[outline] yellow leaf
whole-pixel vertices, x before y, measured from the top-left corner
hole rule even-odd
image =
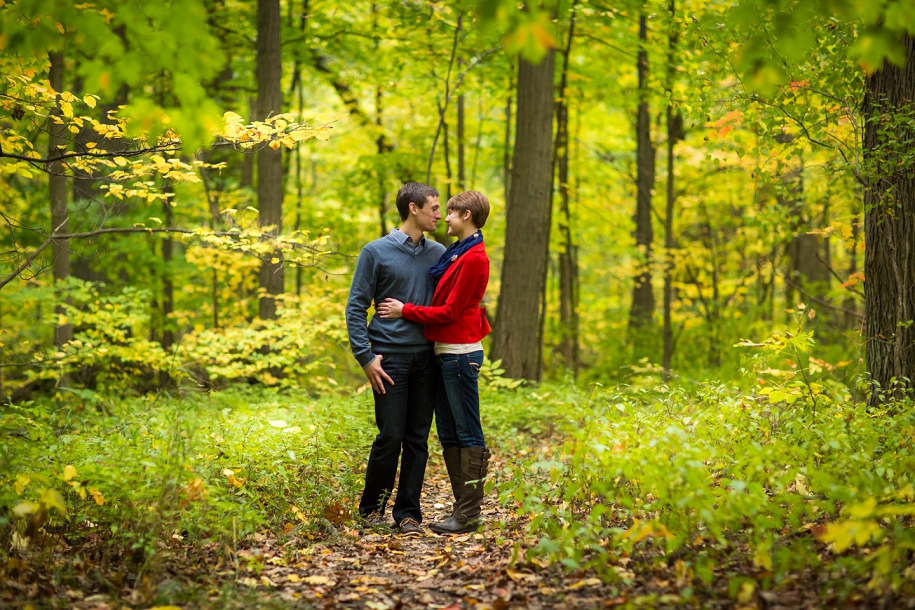
[[[799,494],[805,495],[809,495],[809,491],[805,484],[806,477],[802,473],[797,473],[795,479],[795,486]]]
[[[30,483],[30,478],[26,476],[21,474],[16,474],[16,480],[13,484],[17,494],[21,495],[23,491],[24,487]]]
[[[280,148],[281,144],[278,140],[274,140],[269,143],[269,147],[274,150],[276,150]]]
[[[276,257],[272,257],[270,262],[272,263],[270,264],[276,264],[280,262],[280,259]]]
[[[271,587],[275,587],[276,583],[272,581],[269,577],[262,575],[261,578],[261,582],[264,586]]]
[[[329,134],[327,130],[321,129],[323,130],[320,130],[315,133],[315,137],[319,140],[324,141],[328,141],[329,139]]]
[[[300,577],[296,574],[292,573],[294,574],[289,574],[287,578],[287,581],[291,583],[297,583],[301,581]]]
[[[92,496],[97,505],[101,506],[105,504],[106,499],[99,489],[90,487],[89,492]]]
[[[75,478],[77,474],[76,468],[72,465],[66,465],[64,468],[63,475],[64,481],[69,481]]]
[[[224,119],[226,123],[243,123],[243,118],[236,113],[232,112],[225,112],[224,115]]]
[[[832,543],[836,552],[843,552],[854,544],[862,545],[867,543],[872,537],[880,534],[882,530],[874,521],[846,521],[845,522],[831,523],[826,526],[826,531],[819,538],[822,542]]]
[[[127,159],[122,156],[118,156],[114,158],[114,161],[118,166],[123,167],[127,165],[129,163]]]
[[[66,514],[66,504],[63,497],[60,492],[54,489],[48,489],[43,492],[40,500],[42,504],[49,508],[56,508],[61,515]]]
[[[592,578],[594,577],[581,580],[569,586],[569,589],[576,589],[584,587],[601,585],[602,581],[598,578]]]
[[[95,142],[87,142],[85,145],[87,149],[93,149],[97,146]]]
[[[863,502],[848,506],[846,510],[851,516],[858,518],[865,518],[873,516],[876,512],[877,500],[873,496]]]
[[[40,509],[40,505],[37,503],[29,501],[23,501],[18,504],[13,508],[13,512],[16,516],[21,517],[34,513]]]
[[[324,585],[330,585],[334,583],[329,577],[325,576],[307,576],[302,580],[307,584],[315,586]]]
[[[533,574],[525,573],[507,569],[506,574],[513,580],[517,582],[526,581],[532,581],[537,580],[537,576]]]
[[[769,544],[761,544],[757,549],[754,556],[754,564],[767,570],[772,571],[772,558],[770,552]]]
[[[740,587],[737,597],[738,601],[742,604],[748,604],[753,598],[755,591],[755,583],[749,582],[743,582]]]
[[[87,95],[83,97],[83,102],[91,108],[95,108],[96,106],[96,98],[91,95]]]

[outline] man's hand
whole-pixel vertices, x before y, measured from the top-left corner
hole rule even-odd
[[[381,318],[402,318],[402,311],[404,304],[398,300],[390,298],[387,298],[384,302],[378,305],[376,309]]]
[[[393,386],[394,382],[385,372],[381,365],[382,355],[378,355],[377,357],[363,368],[367,378],[374,391],[380,394],[386,394],[383,381],[386,380],[389,384]]]

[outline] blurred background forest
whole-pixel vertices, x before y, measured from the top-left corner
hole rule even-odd
[[[345,345],[341,313],[355,256],[363,243],[399,226],[393,195],[404,180],[429,181],[446,197],[463,189],[481,189],[494,203],[487,236],[494,267],[487,301],[496,326],[490,353],[515,378],[576,378],[612,383],[639,375],[732,378],[742,375],[736,342],[796,329],[799,311],[818,342],[816,365],[833,382],[853,389],[863,368],[863,115],[865,73],[857,24],[801,11],[768,19],[716,2],[625,3],[567,2],[523,13],[497,4],[182,1],[150,6],[120,2],[44,9],[38,2],[6,2],[4,8],[3,188],[2,394],[15,400],[56,387],[145,390],[186,383],[219,388],[235,381],[323,390],[362,383]],[[224,126],[279,117],[282,123],[332,127],[280,144],[277,135],[243,140],[227,138]],[[43,163],[62,150],[74,157]],[[121,125],[115,137],[102,126]]]
[[[0,602],[79,599],[87,592],[140,604],[199,597],[214,607],[248,607],[236,584],[302,596],[298,572],[279,584],[262,574],[263,558],[249,550],[268,539],[302,557],[324,544],[347,550],[360,540],[352,513],[374,427],[365,378],[349,352],[342,310],[361,245],[400,225],[393,197],[404,181],[429,182],[446,198],[466,188],[483,191],[494,207],[484,231],[493,268],[485,303],[493,321],[481,383],[484,424],[496,455],[487,486],[500,510],[484,533],[487,563],[498,574],[472,591],[495,605],[498,587],[538,580],[504,573],[505,564],[537,573],[564,570],[634,607],[691,606],[728,598],[744,607],[899,607],[915,598],[915,465],[913,461],[915,344],[915,2],[855,0],[510,1],[141,0],[0,1]],[[422,577],[465,579],[450,557]],[[402,573],[405,595],[415,594],[416,571]],[[558,585],[530,595],[566,595]],[[443,222],[432,239],[448,241]]]

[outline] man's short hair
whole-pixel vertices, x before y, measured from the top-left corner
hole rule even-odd
[[[412,182],[408,182],[401,187],[398,192],[396,198],[396,205],[402,221],[405,221],[409,215],[409,207],[410,203],[414,203],[418,208],[422,209],[429,197],[439,197],[439,192],[434,188],[424,183]]]
[[[471,219],[475,227],[479,229],[483,228],[490,212],[490,204],[488,198],[478,191],[464,191],[453,196],[447,203],[447,210],[452,211],[457,211],[463,216],[464,212],[469,211],[471,214]]]

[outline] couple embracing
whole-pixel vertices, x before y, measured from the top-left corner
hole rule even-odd
[[[392,514],[401,535],[423,535],[420,499],[428,454],[427,439],[434,416],[454,499],[452,516],[429,527],[441,535],[474,531],[480,524],[481,507],[490,453],[485,444],[480,417],[478,377],[483,360],[482,339],[491,330],[480,304],[489,279],[489,263],[481,232],[489,213],[489,200],[477,191],[460,192],[448,201],[445,220],[449,234],[458,240],[448,248],[424,237],[424,232],[433,232],[442,216],[438,191],[425,184],[409,182],[400,189],[395,200],[403,224],[385,236],[366,245],[359,255],[346,308],[346,320],[351,348],[372,387],[378,433],[371,448],[359,513],[368,526],[384,525],[384,508],[393,490],[399,460],[400,474]],[[374,304],[376,313],[367,325],[367,311]]]

